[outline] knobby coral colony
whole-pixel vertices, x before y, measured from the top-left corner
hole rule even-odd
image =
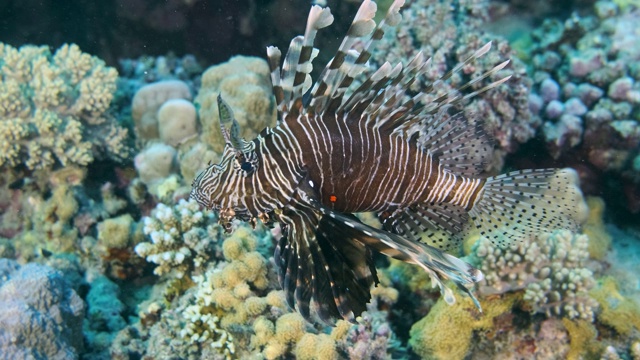
[[[229,106],[218,96],[221,126],[226,145],[220,164],[211,165],[194,179],[191,195],[203,206],[220,211],[220,221],[229,227],[232,218],[281,224],[283,235],[277,244],[274,256],[287,301],[305,317],[311,320],[311,299],[315,315],[330,323],[335,317],[351,320],[365,310],[370,297],[370,287],[377,279],[372,254],[374,250],[395,258],[418,265],[428,272],[448,303],[455,302],[454,292],[443,283],[450,279],[480,307],[470,288],[483,277],[482,272],[444,251],[458,249],[471,217],[484,236],[503,246],[544,229],[574,228],[579,198],[570,199],[564,194],[576,188],[574,172],[553,169],[517,171],[493,177],[479,177],[492,149],[491,142],[483,132],[460,114],[448,116],[447,110],[453,105],[508,81],[496,75],[509,61],[504,62],[458,89],[427,103],[419,100],[434,91],[432,85],[411,97],[410,85],[429,68],[430,61],[420,52],[406,65],[385,63],[356,89],[349,89],[354,76],[362,71],[373,47],[388,29],[398,24],[403,0],[394,1],[383,21],[377,26],[373,19],[377,4],[364,0],[336,54],[312,85],[312,61],[319,52],[312,46],[317,31],[331,24],[334,18],[328,8],[312,6],[304,35],[293,38],[280,70],[281,51],[273,46],[267,49],[274,95],[277,103],[278,119],[275,128],[267,128],[253,141],[247,142],[239,136],[239,127]],[[377,212],[384,226],[383,231],[359,222],[351,212]],[[491,49],[488,43],[442,77],[443,81]],[[491,77],[498,79],[484,86],[480,81]],[[472,89],[468,95],[460,95],[459,90]]]

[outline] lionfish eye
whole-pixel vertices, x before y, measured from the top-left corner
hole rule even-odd
[[[241,163],[241,169],[246,172],[249,172],[253,170],[253,167],[251,163],[247,161],[245,161]]]

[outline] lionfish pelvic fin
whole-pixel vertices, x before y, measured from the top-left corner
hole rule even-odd
[[[451,289],[446,286],[444,282],[450,280],[471,298],[476,306],[481,310],[480,305],[470,288],[484,278],[482,272],[465,262],[434,247],[418,242],[413,241],[402,236],[377,229],[367,225],[354,218],[332,210],[322,205],[314,197],[303,194],[302,199],[318,210],[322,215],[340,224],[342,236],[355,239],[362,244],[388,256],[409,263],[413,263],[424,269],[430,276],[433,284],[438,286],[446,302],[450,305],[456,301]]]
[[[366,309],[366,305],[371,299],[370,287],[378,282],[371,250],[356,238],[344,232],[344,224],[324,215],[301,197],[299,192],[277,217],[283,227],[283,235],[277,244],[274,256],[281,284],[288,303],[292,308],[296,308],[306,319],[311,320],[313,315],[317,315],[321,320],[329,324],[339,318],[352,321]],[[316,312],[311,312],[312,307]]]

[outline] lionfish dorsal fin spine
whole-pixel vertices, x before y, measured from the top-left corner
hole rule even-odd
[[[304,39],[302,36],[296,36],[291,41],[286,55],[283,62],[280,82],[283,92],[282,112],[288,112],[292,111],[292,104],[295,98],[294,90],[294,86],[299,86],[299,84],[296,85],[297,73],[297,66],[301,56],[302,46]]]
[[[470,56],[465,60],[459,63],[446,73],[423,89],[410,100],[401,106],[408,108],[410,104],[413,108],[402,118],[398,119],[394,127],[399,127],[402,131],[406,131],[417,123],[423,122],[426,115],[432,115],[440,112],[445,111],[453,105],[466,101],[476,96],[500,85],[508,80],[510,76],[503,77],[469,94],[462,96],[461,91],[473,86],[477,84],[481,81],[496,74],[507,66],[509,62],[508,60],[497,65],[488,71],[460,86],[436,98],[424,102],[423,98],[431,94],[437,85],[451,78],[456,73],[460,71],[467,65],[472,63],[485,54],[491,49],[491,42],[488,42]]]
[[[274,96],[276,100],[277,113],[277,120],[281,122],[284,110],[284,92],[281,85],[281,70],[280,66],[281,56],[281,51],[277,47],[273,46],[267,46],[267,54],[271,80],[272,82],[272,91]]]
[[[342,81],[351,77],[350,74],[354,74],[357,67],[361,66],[366,60],[357,61],[361,58],[361,53],[354,50],[353,48],[356,41],[369,35],[374,31],[376,24],[373,19],[378,8],[374,1],[366,0],[362,3],[347,33],[343,39],[335,55],[322,72],[318,80],[314,85],[312,89],[312,98],[310,104],[311,108],[320,113],[327,111],[330,103],[332,108],[337,108],[336,103],[340,103],[343,94],[347,87],[351,84],[351,80]]]
[[[267,48],[273,91],[276,100],[278,115],[278,121],[282,120],[284,114],[289,112],[299,113],[303,97],[311,86],[312,82],[310,75],[313,69],[312,62],[319,52],[313,47],[314,41],[318,30],[330,25],[334,20],[333,16],[328,8],[322,8],[316,5],[310,9],[304,36],[298,36],[292,39],[281,69],[280,65],[281,53],[279,49],[271,46]]]
[[[383,37],[387,28],[398,24],[401,18],[399,11],[405,0],[396,0],[390,7],[385,17],[376,28],[373,18],[376,10],[375,3],[363,2],[351,26],[336,55],[327,67],[313,89],[314,99],[312,103],[317,112],[326,112],[330,113],[335,111],[343,113],[347,113],[345,105],[344,95],[348,87],[352,84],[354,77],[360,73],[371,56],[370,49],[375,44]],[[356,40],[369,36],[363,47],[359,52],[355,52],[353,48]],[[386,81],[379,81],[377,84],[384,85]],[[361,97],[356,94],[356,99]]]

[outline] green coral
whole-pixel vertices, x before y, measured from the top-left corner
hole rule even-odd
[[[116,88],[117,72],[114,68],[107,67],[102,60],[80,51],[77,45],[64,45],[52,55],[48,47],[24,46],[19,49],[0,43],[0,167],[16,167],[23,165],[32,170],[49,170],[55,165],[75,165],[86,166],[97,156],[105,155],[113,159],[122,159],[129,155],[127,130],[119,126],[108,110]]]

